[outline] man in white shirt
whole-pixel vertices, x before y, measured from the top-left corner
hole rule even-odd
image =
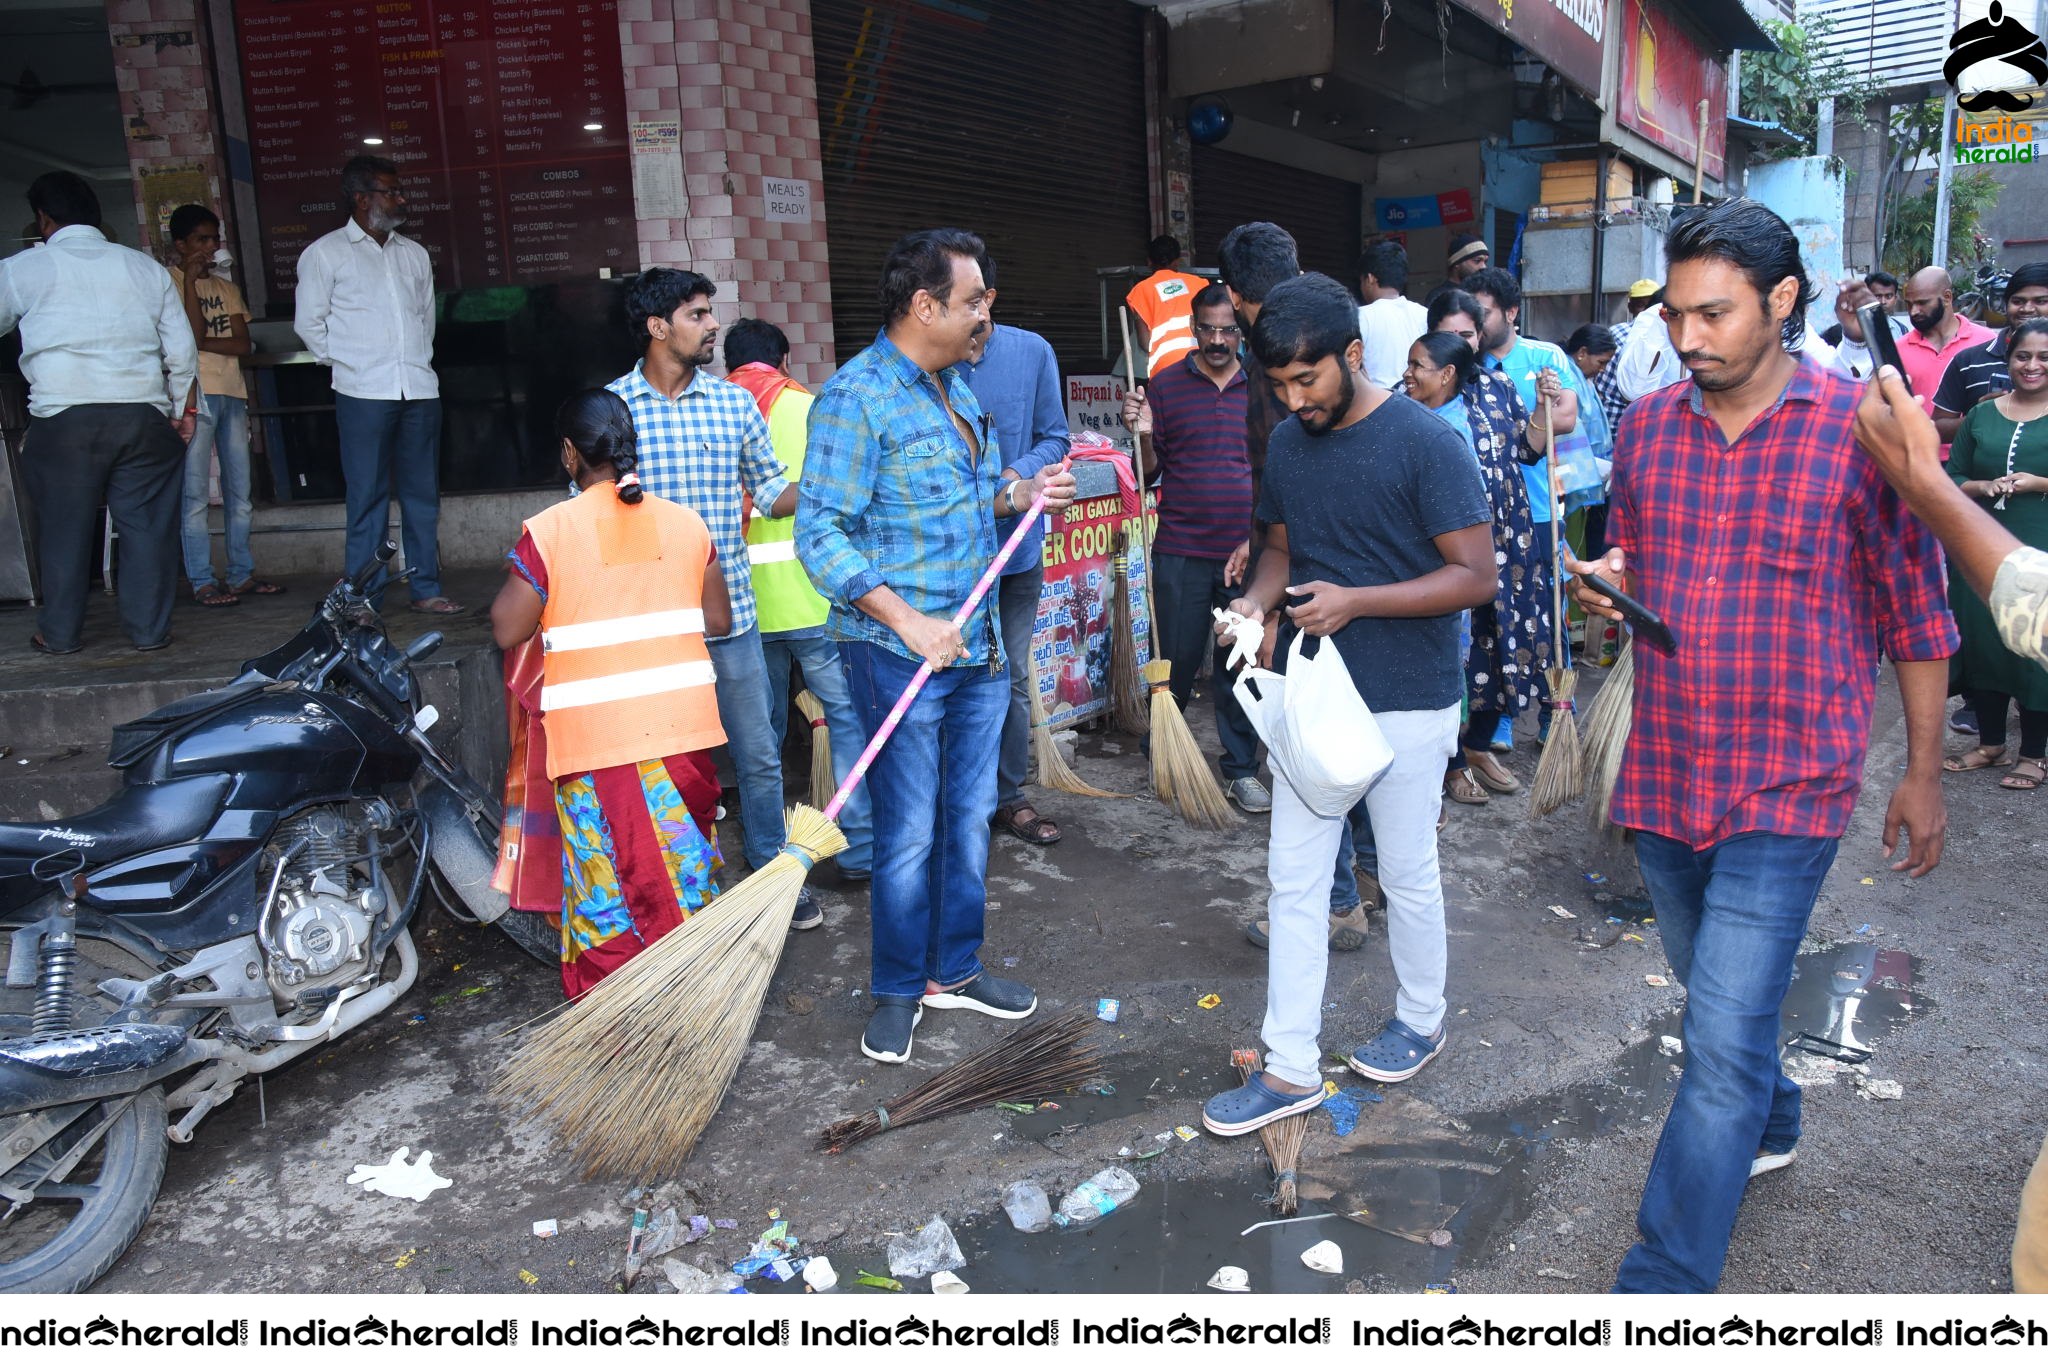
[[[100,506],[104,502],[120,541],[119,608],[123,627],[138,650],[155,650],[169,644],[169,626],[178,573],[178,535],[184,450],[197,418],[197,348],[178,292],[166,270],[146,255],[110,242],[100,230],[101,209],[92,187],[71,172],[50,172],[31,184],[27,197],[44,244],[0,262],[0,336],[21,326],[21,368],[30,385],[29,421],[20,471],[35,514],[41,608],[30,646],[43,654],[68,655],[82,648],[82,628]]]
[[[1410,348],[1428,329],[1426,307],[1403,296],[1408,277],[1408,261],[1402,245],[1386,239],[1368,246],[1360,260],[1359,275],[1360,293],[1365,302],[1359,311],[1359,326],[1363,341],[1366,374],[1374,385],[1391,390],[1396,389],[1406,367]]]
[[[401,511],[403,544],[415,611],[450,615],[465,610],[440,592],[438,553],[438,472],[441,414],[437,377],[431,364],[436,315],[431,258],[423,246],[396,231],[405,220],[406,200],[395,165],[379,157],[357,156],[342,168],[342,196],[352,211],[347,223],[310,244],[299,257],[294,329],[317,360],[332,367],[341,458],[347,497],[346,572],[351,576],[372,562],[386,532],[389,502],[395,490]]]

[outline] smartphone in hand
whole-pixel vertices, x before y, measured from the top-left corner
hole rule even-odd
[[[1588,588],[1610,600],[1636,634],[1654,645],[1667,655],[1675,654],[1676,648],[1675,637],[1668,625],[1654,612],[1597,574],[1586,571],[1578,577]]]
[[[1901,358],[1888,316],[1879,304],[1873,302],[1859,307],[1857,311],[1866,346],[1873,358],[1876,367],[1891,365],[1897,372],[1910,395],[1912,386]]]

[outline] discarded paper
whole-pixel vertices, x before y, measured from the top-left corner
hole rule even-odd
[[[409,1165],[405,1162],[411,1150],[407,1146],[398,1148],[384,1165],[357,1164],[347,1180],[348,1184],[360,1184],[367,1190],[390,1196],[423,1201],[433,1192],[453,1185],[452,1179],[440,1176],[431,1167],[432,1152],[423,1150],[415,1163]]]

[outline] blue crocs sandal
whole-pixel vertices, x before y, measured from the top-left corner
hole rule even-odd
[[[1253,1074],[1243,1086],[1212,1097],[1203,1107],[1202,1118],[1205,1128],[1220,1136],[1231,1137],[1250,1133],[1270,1123],[1315,1109],[1324,1102],[1324,1092],[1319,1089],[1303,1095],[1282,1092],[1266,1084],[1263,1071]]]
[[[1448,1034],[1441,1025],[1434,1038],[1424,1036],[1398,1019],[1389,1021],[1377,1037],[1355,1050],[1346,1060],[1348,1066],[1363,1076],[1384,1083],[1402,1082],[1413,1077],[1443,1050]]]

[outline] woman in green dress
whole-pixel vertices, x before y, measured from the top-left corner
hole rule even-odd
[[[2048,318],[2021,322],[2006,345],[2010,390],[1975,404],[1954,437],[1949,471],[1965,494],[1985,504],[1991,515],[2027,546],[2048,550]],[[1955,773],[2005,764],[2008,709],[2017,702],[2020,719],[2019,759],[2000,786],[2032,792],[2048,778],[2048,670],[2004,647],[1986,604],[1951,567],[1950,601],[1961,636],[1961,648],[1952,665],[1952,684],[1973,704],[1979,720],[1979,745],[1945,760],[1945,767]]]

